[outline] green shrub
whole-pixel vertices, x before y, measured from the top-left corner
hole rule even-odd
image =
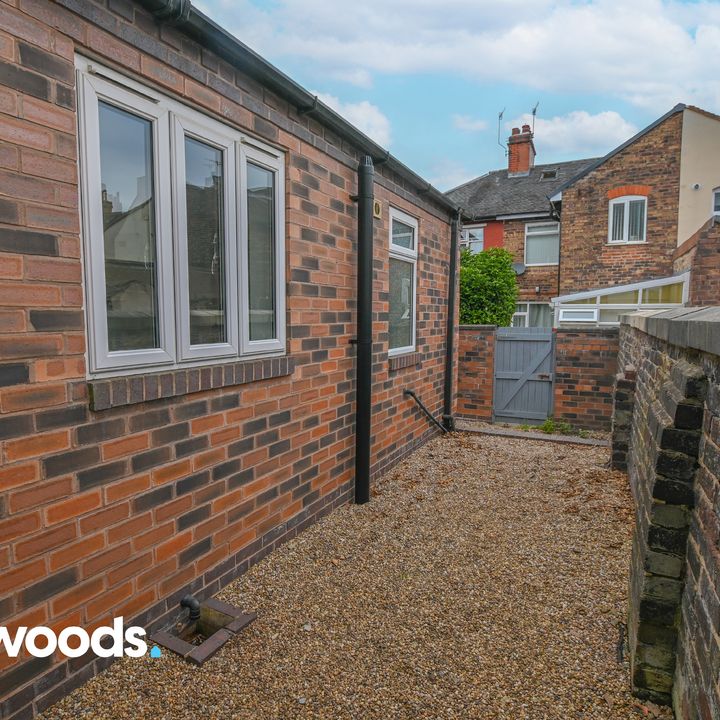
[[[486,325],[509,326],[516,307],[518,292],[517,279],[512,267],[513,255],[503,248],[493,248],[474,254],[465,249],[461,252],[460,275],[460,323],[468,325]]]

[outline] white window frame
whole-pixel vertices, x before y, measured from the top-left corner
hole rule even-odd
[[[639,195],[628,195],[615,198],[609,201],[608,210],[608,244],[615,245],[628,245],[643,244],[647,243],[647,225],[648,207],[647,196]],[[629,224],[630,220],[629,203],[638,200],[643,200],[645,204],[643,218],[643,240],[629,240]],[[623,240],[612,240],[612,222],[613,208],[618,205],[624,205],[623,226]]]
[[[465,248],[473,252],[471,246],[471,242],[469,239],[469,232],[482,230],[483,239],[482,240],[482,248],[479,252],[484,251],[484,244],[485,240],[484,235],[486,224],[479,225],[464,226],[462,232],[460,243],[461,248]]]
[[[530,263],[527,259],[527,251],[528,235],[536,237],[547,235],[556,234],[550,231],[534,233],[532,231],[528,233],[531,228],[543,226],[553,223],[556,227],[558,238],[558,257],[559,255],[560,233],[560,222],[549,220],[545,222],[541,222],[525,223],[525,229],[524,252],[524,258],[526,267],[550,267],[559,265],[559,260],[555,262],[537,263]]]
[[[79,156],[88,339],[88,372],[90,377],[129,375],[161,369],[202,366],[250,357],[283,355],[286,351],[285,220],[285,153],[125,76],[76,55],[79,114]],[[159,348],[109,352],[105,275],[104,238],[100,168],[98,104],[101,100],[153,122],[153,162],[156,229],[156,258]],[[224,151],[224,199],[227,343],[190,346],[184,139],[185,134]],[[276,336],[273,340],[249,341],[246,168],[247,160],[275,172],[275,290]]]
[[[552,312],[553,307],[551,302],[518,300],[515,305],[518,306],[525,305],[525,310],[517,311],[513,314],[513,319],[517,317],[523,318],[523,325],[510,325],[513,327],[537,327],[535,326],[530,326],[530,306],[537,305],[549,307]]]
[[[231,210],[236,196],[235,182],[236,172],[235,143],[232,137],[204,123],[200,124],[189,118],[175,115],[174,121],[173,155],[174,169],[174,211],[176,244],[175,251],[177,284],[176,303],[179,343],[179,360],[236,356],[239,350],[237,309],[239,304],[237,271],[238,267],[236,213]],[[189,288],[189,273],[187,239],[187,215],[184,148],[186,135],[223,152],[223,215],[225,282],[225,320],[227,339],[226,343],[190,345],[190,320],[189,293],[181,290]]]
[[[717,200],[720,200],[720,187],[718,187],[713,189],[711,197],[712,197],[711,214],[716,217],[720,217],[720,207],[716,209],[716,204],[720,204]]]
[[[272,157],[262,150],[245,144],[240,149],[239,155],[240,171],[240,195],[238,225],[240,229],[240,247],[241,257],[240,268],[243,293],[240,304],[242,315],[242,327],[241,350],[243,354],[266,354],[285,350],[285,274],[284,165],[281,157]],[[250,341],[250,313],[248,292],[249,284],[249,268],[247,260],[249,249],[247,202],[247,167],[248,161],[275,173],[275,208],[275,315],[276,339]]]
[[[79,79],[79,115],[81,174],[81,189],[83,196],[83,235],[85,239],[87,300],[86,307],[90,332],[88,345],[91,369],[97,371],[172,363],[175,356],[175,326],[173,313],[172,228],[170,179],[162,170],[169,167],[170,155],[169,115],[168,110],[145,98],[107,81],[101,77],[82,74]],[[104,238],[100,160],[99,101],[104,101],[138,116],[151,120],[153,124],[153,194],[155,213],[157,315],[159,348],[137,350],[109,351],[104,249],[93,248],[90,238],[102,244]]]
[[[388,312],[388,355],[391,357],[410,353],[416,351],[417,311],[417,266],[419,235],[419,224],[418,219],[392,206],[389,209],[389,257],[412,265],[412,275],[413,279],[411,316],[412,322],[412,344],[404,347],[389,348],[390,337],[389,316]],[[414,236],[413,249],[406,248],[393,243],[392,223],[395,219],[413,228]],[[388,294],[388,307],[389,309],[390,298]],[[389,263],[388,265],[388,278],[389,276]]]

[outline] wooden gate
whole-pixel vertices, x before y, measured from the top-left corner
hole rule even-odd
[[[553,404],[554,352],[552,328],[498,328],[496,332],[494,367],[494,387],[493,420],[497,422],[522,423],[538,423],[552,415]]]

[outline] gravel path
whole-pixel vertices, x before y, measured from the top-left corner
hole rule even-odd
[[[220,598],[259,613],[259,619],[199,670],[165,652],[161,659],[124,659],[48,711],[43,718],[253,719],[300,718],[391,720],[395,719],[622,720],[647,716],[628,694],[628,665],[617,662],[618,624],[624,622],[630,535],[630,500],[624,475],[607,470],[608,449],[465,434],[433,441],[382,479],[368,506],[345,506],[273,554],[219,594]]]

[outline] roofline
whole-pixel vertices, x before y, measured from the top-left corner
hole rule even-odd
[[[449,200],[445,195],[332,109],[284,73],[270,63],[192,5],[189,0],[135,0],[161,21],[167,21],[204,46],[305,113],[312,113],[313,117],[364,152],[371,156],[376,164],[382,163],[417,188],[420,194],[428,197],[448,211],[459,212],[460,208]]]
[[[631,145],[672,116],[688,108],[684,103],[678,103],[669,111],[632,137],[589,166],[556,189],[555,195],[562,192],[593,171],[610,159]]]

